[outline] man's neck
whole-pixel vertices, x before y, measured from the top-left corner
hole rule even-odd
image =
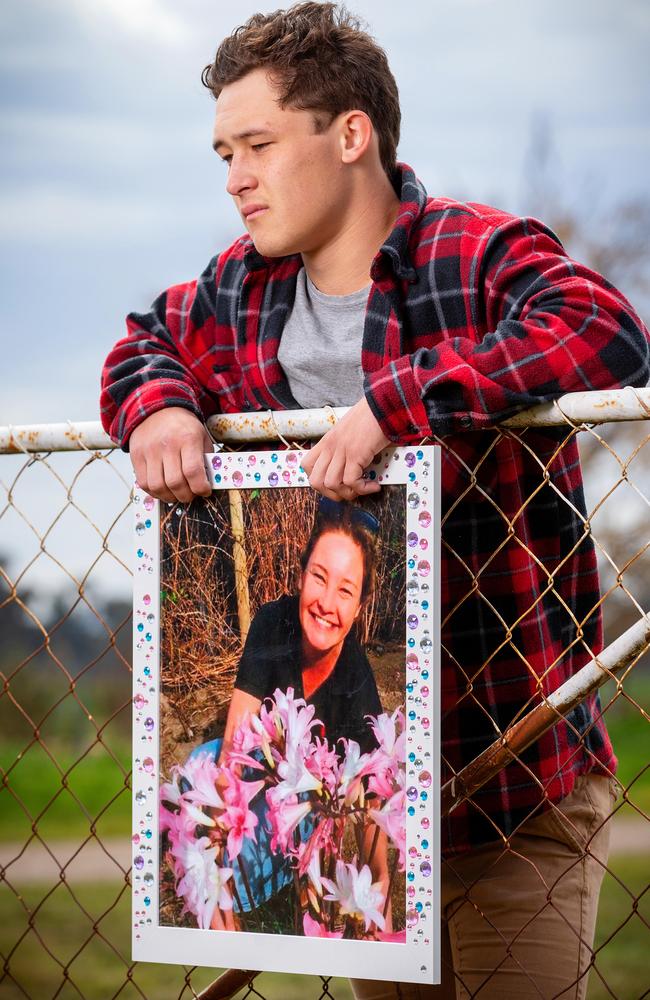
[[[379,190],[368,191],[363,198],[353,201],[335,236],[316,251],[302,254],[303,262],[309,278],[322,293],[332,295],[345,295],[366,287],[370,282],[370,268],[374,258],[393,228],[400,208],[400,202],[388,179],[384,173],[385,183],[381,183]]]

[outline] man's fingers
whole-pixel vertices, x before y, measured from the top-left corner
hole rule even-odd
[[[152,414],[140,423],[131,434],[130,443],[131,457],[138,484],[152,495],[166,502],[178,501],[186,503],[198,495],[208,495],[210,491],[210,478],[205,466],[204,454],[212,451],[212,440],[205,426],[193,413],[182,407],[168,407]]]
[[[355,492],[355,495],[367,495],[379,492],[381,489],[381,485],[376,480],[372,480],[361,478],[353,484],[352,488]]]
[[[308,476],[310,484],[314,489],[332,499],[336,499],[336,496],[324,485],[324,480],[329,464],[329,457],[321,453],[314,464],[310,474]]]
[[[323,475],[323,485],[325,489],[334,493],[340,495],[344,479],[344,472],[346,465],[345,453],[340,448],[330,457]]]
[[[342,478],[344,484],[342,488],[352,493],[353,497],[374,493],[380,490],[380,484],[373,480],[364,478],[365,469],[360,460],[352,460],[348,458],[345,467]]]
[[[322,452],[322,444],[323,438],[316,444],[304,452],[301,462],[301,465],[308,477],[311,478],[311,474],[316,463]]]
[[[205,441],[183,445],[180,456],[182,473],[191,493],[190,500],[194,496],[209,496],[212,491],[207,475],[203,448]]]
[[[176,499],[167,486],[165,480],[162,459],[149,456],[146,463],[146,471],[144,481],[139,483],[150,495],[165,502],[174,502]]]
[[[173,494],[173,498],[183,503],[188,503],[193,499],[194,494],[184,474],[182,464],[180,451],[168,451],[163,455],[163,465],[165,485],[169,491]]]
[[[331,448],[334,442],[330,439],[329,446],[310,450],[310,461],[300,463],[308,476],[311,486],[319,492],[333,500],[352,500],[359,495],[366,495],[378,492],[381,487],[376,481],[363,478],[364,470],[359,458],[351,459],[342,446]],[[327,434],[336,435],[337,428]],[[319,447],[326,440],[322,438]]]
[[[136,483],[140,488],[148,492],[149,492],[147,473],[147,465],[144,456],[139,453],[135,454],[131,451],[130,456],[134,472]]]

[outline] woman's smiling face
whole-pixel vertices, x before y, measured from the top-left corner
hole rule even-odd
[[[364,557],[360,546],[346,534],[333,530],[322,534],[315,544],[301,578],[299,605],[299,617],[302,630],[303,651],[308,659],[318,658],[336,648],[338,652],[359,613],[361,602],[364,568]]]

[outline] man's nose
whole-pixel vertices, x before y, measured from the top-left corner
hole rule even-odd
[[[226,190],[231,196],[236,196],[240,195],[246,191],[256,187],[257,181],[246,160],[233,156],[229,169]]]

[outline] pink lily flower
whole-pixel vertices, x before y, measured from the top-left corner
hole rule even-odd
[[[269,789],[266,794],[267,802],[269,807],[268,814],[271,835],[271,850],[275,852],[280,851],[293,854],[294,850],[291,840],[294,831],[299,824],[310,812],[312,807],[310,801],[298,802],[295,795],[283,800],[275,800],[273,796],[275,789]]]
[[[368,716],[370,724],[380,749],[388,756],[404,761],[406,736],[405,731],[405,718],[402,710],[399,706],[391,715],[384,713],[376,717]]]
[[[384,942],[397,943],[402,944],[406,943],[406,928],[396,932],[379,931],[376,935],[376,939]]]
[[[336,865],[336,882],[324,877],[321,880],[323,885],[330,893],[323,898],[338,902],[341,914],[364,920],[366,932],[372,921],[383,930],[385,926],[385,919],[383,915],[384,896],[379,883],[372,884],[370,868],[365,864],[359,872],[354,863],[346,863],[339,859]]]
[[[334,792],[338,778],[339,764],[338,755],[334,749],[330,747],[326,740],[321,740],[320,737],[315,737],[310,746],[309,754],[305,758],[305,764],[308,769],[330,792]]]
[[[281,800],[293,795],[309,791],[321,791],[321,782],[306,768],[304,751],[301,745],[295,746],[287,744],[286,759],[280,762],[277,767],[277,772],[281,779],[274,791],[274,800]]]
[[[246,753],[253,749],[257,749],[261,744],[261,740],[260,735],[253,723],[253,719],[258,718],[254,715],[248,715],[241,722],[233,734],[232,743],[234,750],[239,752]]]
[[[251,722],[257,733],[264,731],[271,742],[275,742],[283,730],[283,724],[276,707],[268,708],[265,703],[260,708],[258,716],[251,716]]]
[[[345,748],[345,755],[339,773],[339,792],[343,794],[346,805],[353,803],[360,795],[362,791],[362,778],[372,771],[374,764],[373,754],[361,754],[359,745],[356,741],[343,739],[342,742]]]
[[[183,865],[184,873],[177,886],[177,893],[184,898],[185,908],[196,915],[198,924],[202,928],[209,927],[214,911],[217,906],[225,910],[232,909],[232,899],[226,885],[232,874],[232,869],[218,867],[216,857],[218,848],[211,845],[209,838],[205,837],[196,840],[188,841],[184,844]]]
[[[218,907],[222,910],[231,910],[233,906],[230,890],[226,883],[232,876],[233,870],[229,868],[222,868],[215,864],[210,868],[208,879],[208,894],[197,914],[197,922],[200,929],[209,928],[216,908]]]
[[[258,760],[246,753],[241,752],[234,750],[230,750],[225,756],[225,769],[233,768],[234,764],[249,767],[260,772],[263,768],[263,764]],[[271,767],[275,767],[275,760],[267,758]]]
[[[338,849],[334,839],[334,821],[330,818],[322,818],[307,841],[300,844],[298,850],[298,872],[300,876],[307,874],[319,896],[322,896],[321,869],[321,853],[332,854]]]
[[[305,699],[294,699],[294,689],[290,687],[284,692],[278,688],[274,691],[272,698],[278,716],[283,728],[287,726],[289,711],[292,704],[301,707],[306,705]]]
[[[399,852],[399,861],[400,871],[405,868],[406,822],[406,799],[404,791],[400,790],[393,795],[383,806],[380,810],[370,809],[370,815],[373,820],[388,836]]]
[[[189,815],[183,807],[185,803],[181,803],[181,809],[176,813],[171,813],[161,808],[161,820],[163,812],[167,813],[165,820],[165,828],[168,832],[169,848],[167,855],[176,879],[180,879],[184,873],[183,860],[185,856],[186,844],[196,840],[195,833],[197,824],[194,818]]]
[[[183,798],[189,802],[221,810],[224,804],[216,786],[217,780],[221,777],[222,769],[216,765],[210,756],[201,754],[198,758],[202,765],[194,770],[192,776],[192,788],[183,793]]]
[[[227,848],[230,859],[234,860],[238,857],[242,849],[244,837],[256,840],[255,828],[259,822],[256,814],[248,808],[251,800],[265,785],[264,780],[252,782],[242,781],[230,772],[224,771],[228,784],[223,793],[225,807],[218,820],[219,824],[227,833]]]
[[[383,799],[388,799],[396,792],[395,781],[395,775],[391,768],[383,766],[377,769],[368,779],[368,791],[375,794]]]
[[[297,750],[303,746],[305,750],[310,741],[311,729],[321,724],[320,720],[313,718],[315,711],[315,706],[311,705],[300,707],[300,703],[305,704],[301,700],[291,701],[288,705],[286,725],[286,743],[287,749]]]
[[[342,938],[343,931],[338,932],[328,931],[323,924],[311,917],[306,911],[303,917],[303,928],[305,936],[311,936],[325,938]]]

